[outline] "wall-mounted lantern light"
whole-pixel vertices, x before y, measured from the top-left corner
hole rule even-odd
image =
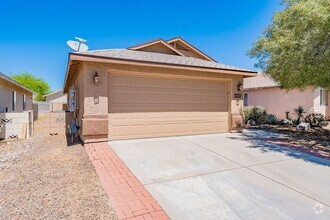
[[[94,82],[97,86],[100,82],[100,78],[96,70],[94,77]]]
[[[237,84],[237,91],[243,92],[241,91],[243,91],[243,85],[241,81]]]

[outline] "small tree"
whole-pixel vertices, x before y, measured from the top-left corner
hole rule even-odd
[[[28,88],[37,93],[37,94],[34,99],[36,101],[43,101],[45,100],[44,95],[48,94],[50,91],[50,87],[49,85],[44,79],[35,77],[34,75],[27,73],[22,73],[18,74],[12,74],[9,76],[24,86]]]
[[[299,105],[298,107],[294,109],[295,114],[299,117],[297,119],[297,124],[300,124],[300,120],[302,116],[303,118],[303,114],[306,113],[306,112],[303,106]]]
[[[272,22],[265,30],[263,34],[254,44],[252,48],[249,52],[250,56],[258,60],[257,66],[277,81],[283,88],[287,89],[313,87],[319,87],[330,88],[330,70],[329,66],[330,60],[330,0],[282,0],[285,5],[285,10],[275,13]]]

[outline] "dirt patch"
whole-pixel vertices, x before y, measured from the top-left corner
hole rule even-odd
[[[1,191],[0,204],[0,219],[116,219],[115,214],[107,198],[106,193],[103,189],[96,173],[82,145],[78,143],[68,147],[64,137],[46,137],[39,133],[26,140],[20,140],[9,142],[0,142],[0,187]]]
[[[284,134],[284,136],[278,137],[265,137],[264,140],[270,143],[276,144],[281,146],[293,148],[297,150],[324,158],[330,159],[330,130],[318,127],[311,129],[307,131],[300,131],[294,126],[267,125],[262,125],[258,126],[251,126],[247,128],[252,129],[260,129],[273,132],[275,133]]]

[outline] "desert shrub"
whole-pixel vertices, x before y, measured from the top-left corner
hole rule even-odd
[[[323,127],[321,126],[326,126],[328,124],[325,119],[324,115],[320,113],[311,113],[313,114],[308,114],[305,118],[305,122],[309,123],[310,125],[315,127],[316,126]]]
[[[297,122],[295,123],[299,124],[302,117],[303,117],[304,113],[306,113],[305,108],[303,106],[299,105],[298,107],[294,109],[294,111],[297,116]]]
[[[277,124],[278,120],[276,116],[277,115],[272,114],[268,114],[266,117],[266,122],[269,124],[274,124],[272,125]]]
[[[266,118],[267,114],[266,110],[263,107],[259,106],[247,106],[249,107],[245,107],[243,110],[245,118],[245,123],[246,123],[250,120],[254,121],[256,125],[259,125],[265,122],[266,122]]]

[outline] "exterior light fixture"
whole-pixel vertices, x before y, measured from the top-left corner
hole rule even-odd
[[[237,84],[237,91],[243,92],[241,91],[243,91],[243,85],[241,81]]]
[[[95,85],[98,85],[100,82],[100,78],[96,70],[94,77],[94,81]]]

